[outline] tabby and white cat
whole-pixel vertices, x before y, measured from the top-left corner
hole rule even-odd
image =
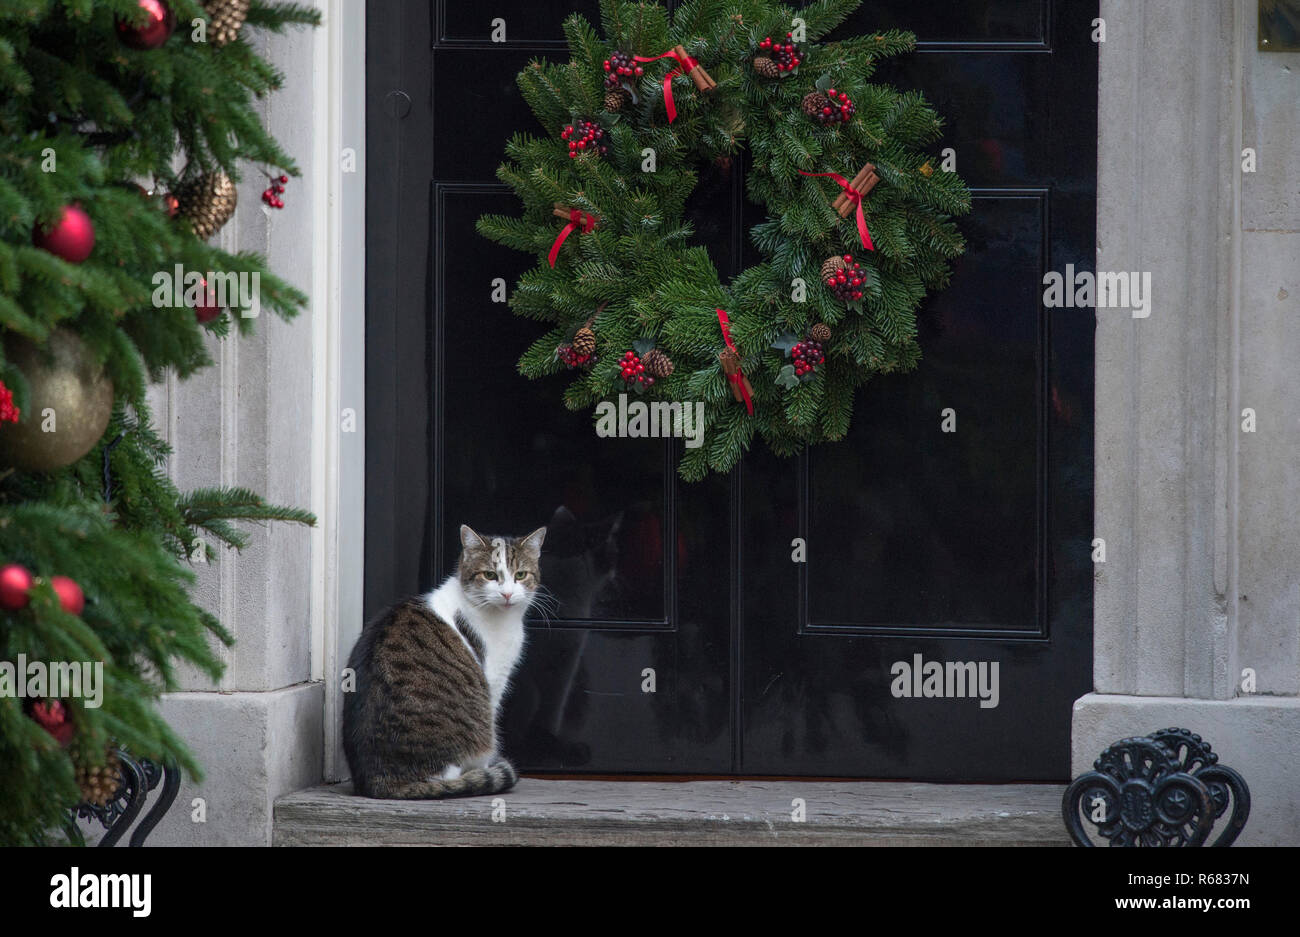
[[[356,690],[345,695],[343,729],[345,751],[356,793],[375,798],[418,799],[498,793],[512,788],[518,779],[514,767],[497,753],[496,723],[499,706],[524,645],[524,614],[538,596],[540,555],[546,527],[522,537],[481,536],[463,524],[460,529],[462,549],[456,572],[431,593],[399,602],[365,627],[348,661],[356,676]]]

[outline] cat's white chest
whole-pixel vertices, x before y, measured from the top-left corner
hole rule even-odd
[[[522,653],[524,641],[523,607],[517,611],[478,610],[470,608],[454,576],[427,596],[428,604],[439,618],[454,630],[458,613],[480,638],[483,648],[482,665],[489,688],[494,716],[509,683],[509,679]],[[457,630],[457,635],[473,653],[474,650]]]
[[[521,655],[524,639],[522,619],[516,626],[513,622],[496,624],[480,623],[479,632],[484,639],[485,650],[483,665],[490,692],[494,715],[508,685],[510,677]],[[488,636],[499,630],[499,634]]]

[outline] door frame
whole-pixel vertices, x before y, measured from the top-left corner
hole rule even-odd
[[[366,4],[351,0],[320,0],[325,26],[314,33],[314,60],[324,64],[314,81],[311,139],[315,165],[329,169],[311,183],[317,260],[311,285],[313,362],[312,508],[318,519],[311,542],[312,679],[324,682],[324,736],[322,774],[325,781],[338,781],[349,775],[341,747],[342,669],[361,630],[363,616],[365,460],[366,160],[366,60],[356,53],[358,38],[366,34]]]

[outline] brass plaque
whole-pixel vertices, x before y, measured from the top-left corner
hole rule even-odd
[[[1300,51],[1300,0],[1258,0],[1258,51],[1287,52]]]

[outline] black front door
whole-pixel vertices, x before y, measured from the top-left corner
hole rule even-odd
[[[516,201],[492,175],[511,132],[538,128],[515,88],[514,74],[534,56],[566,57],[559,22],[573,9],[598,22],[596,3],[503,0],[490,9],[448,2],[368,5],[366,613],[449,574],[461,521],[491,532],[523,532],[549,524],[542,576],[556,599],[532,621],[527,652],[505,714],[505,750],[527,772],[807,775],[968,780],[1061,779],[1067,776],[1070,703],[1090,687],[1091,666],[1092,316],[1041,307],[1042,273],[1068,264],[1090,269],[1095,243],[1096,51],[1090,36],[1096,4],[991,0],[963,3],[867,2],[843,29],[854,33],[898,25],[916,31],[922,50],[880,77],[922,90],[949,122],[945,138],[974,194],[973,213],[960,223],[970,245],[946,292],[929,300],[919,314],[924,361],[915,373],[875,380],[859,393],[851,438],[787,460],[757,448],[731,476],[686,485],[676,478],[676,442],[596,438],[589,414],[564,411],[557,382],[526,382],[513,368],[534,330],[493,298],[497,279],[511,287],[530,259],[479,238],[472,225],[482,212],[516,213]],[[764,213],[742,199],[744,165],[702,173],[691,216],[724,275],[751,263],[746,232]],[[506,42],[490,41],[496,17],[504,20]]]

